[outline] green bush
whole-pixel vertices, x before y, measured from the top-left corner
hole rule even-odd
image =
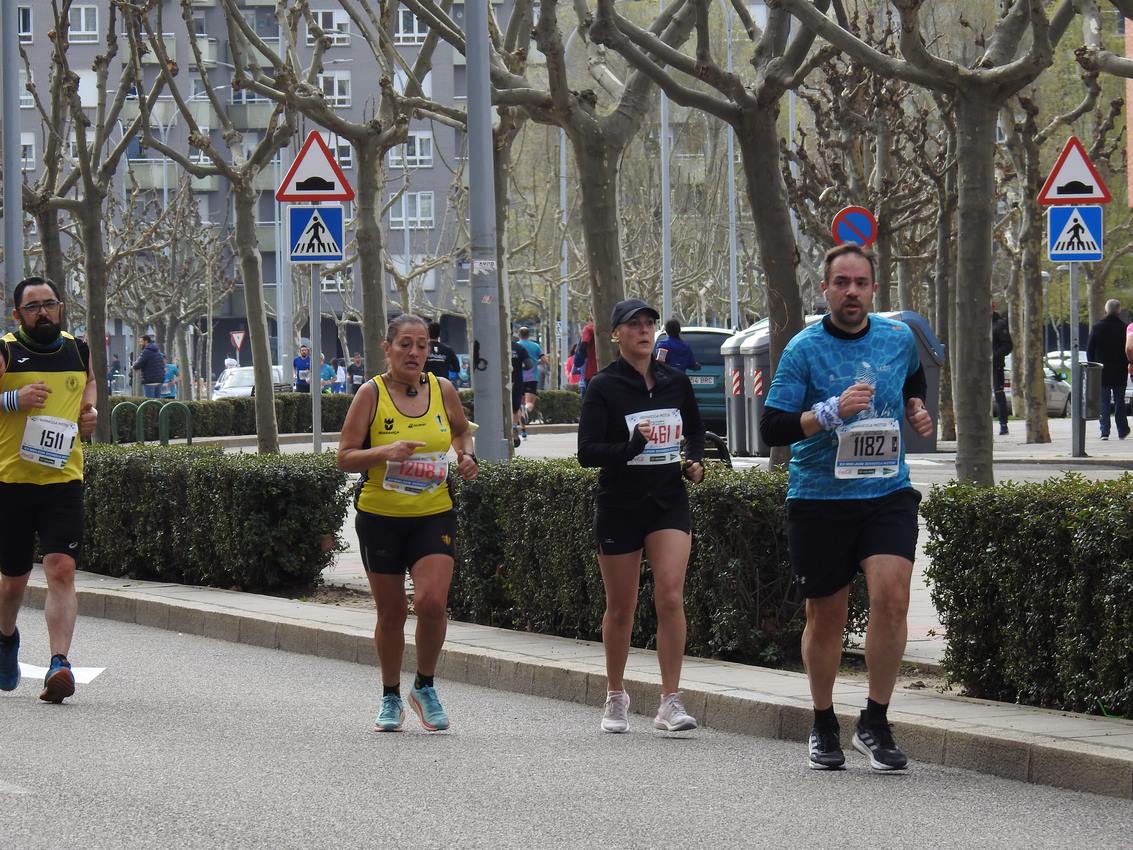
[[[193,438],[253,435],[257,433],[255,418],[255,399],[250,397],[183,402],[191,411]],[[274,396],[278,434],[311,433],[311,395],[304,393],[281,393]],[[321,398],[321,419],[323,432],[332,433],[340,431],[353,396],[348,394],[323,394]],[[122,408],[117,420],[116,441],[123,443],[135,441],[136,410],[127,406]],[[156,441],[159,437],[158,426],[159,408],[153,404],[144,409],[146,441]],[[185,418],[180,412],[170,418],[170,437],[176,439],[186,437]],[[114,396],[111,409],[124,401],[137,406],[145,402],[144,398]],[[173,399],[158,399],[159,404],[170,403]]]
[[[538,403],[533,421],[549,424],[576,423],[580,420],[581,398],[577,389],[565,390],[545,390],[537,393]],[[469,419],[474,421],[474,390],[462,388],[459,392],[461,403]]]
[[[975,697],[1078,711],[1103,712],[1133,719],[1133,607],[1128,600],[1133,581],[1133,536],[1129,507],[1133,502],[1133,478],[1127,475],[1116,481],[1088,482],[1073,474],[1039,483],[1007,484],[988,489],[957,483],[935,489],[922,507],[930,537],[926,549],[933,563],[926,571],[934,604],[949,635],[944,664],[950,676]]]
[[[346,512],[346,475],[337,469],[332,455],[293,455],[226,454],[218,449],[195,447],[95,446],[85,448],[86,514],[83,568],[108,575],[264,592],[313,586],[331,562]]]
[[[515,460],[507,464],[483,464],[476,480],[455,483],[458,523],[458,564],[449,601],[456,619],[598,641],[605,603],[592,529],[596,473],[570,460],[544,461]],[[694,524],[694,543],[686,586],[689,654],[767,665],[798,658],[803,617],[794,596],[784,528],[786,481],[784,474],[713,469],[704,483],[689,488]],[[637,646],[652,646],[656,630],[650,573],[644,565],[633,643]],[[851,597],[852,630],[864,625],[865,602],[860,581]]]

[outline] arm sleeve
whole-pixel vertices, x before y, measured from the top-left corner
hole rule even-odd
[[[784,411],[774,407],[765,406],[759,425],[761,438],[770,446],[781,446],[790,445],[805,438],[805,434],[801,424],[801,413]]]
[[[1087,344],[1087,360],[1094,362],[1101,362],[1098,355],[1098,334],[1095,328],[1090,333]]]
[[[684,435],[687,441],[686,450],[686,456],[688,460],[699,462],[703,459],[705,444],[705,429],[690,381],[684,376],[685,391],[686,389],[685,399],[681,407],[681,412]]]
[[[917,398],[924,401],[927,394],[927,379],[922,365],[918,363],[917,369],[907,377],[902,390],[902,395],[905,402],[912,398]]]
[[[635,428],[628,441],[606,442],[610,419],[608,406],[602,392],[601,384],[596,388],[592,383],[584,395],[578,430],[578,459],[581,466],[590,467],[621,466],[644,450],[647,440]]]

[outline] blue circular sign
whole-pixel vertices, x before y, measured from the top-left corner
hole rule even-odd
[[[852,242],[865,247],[871,246],[877,237],[877,223],[875,218],[869,210],[860,206],[850,206],[841,210],[835,215],[832,225],[832,236],[836,244]]]

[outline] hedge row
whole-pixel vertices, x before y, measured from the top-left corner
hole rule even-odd
[[[183,402],[191,411],[193,437],[210,437],[252,435],[256,433],[255,416],[255,398],[248,397]],[[303,393],[281,393],[274,396],[278,433],[311,433],[311,395]],[[321,420],[323,433],[340,431],[353,396],[346,394],[323,394],[321,398]],[[117,436],[118,442],[132,442],[135,438],[135,410],[125,407],[118,417]],[[146,421],[145,432],[147,440],[158,440],[158,422],[159,408],[149,404],[142,413]],[[178,412],[170,416],[170,436],[176,438],[185,438],[184,416]],[[138,406],[146,399],[134,397],[114,397],[112,407],[122,402],[131,402]],[[173,399],[158,399],[163,405]]]
[[[325,568],[331,565],[347,509],[346,475],[337,469],[332,454],[286,455],[226,454],[219,450],[196,447],[120,447],[98,445],[85,447],[85,501],[87,505],[83,567],[107,575],[263,592],[314,586]]]
[[[458,484],[459,562],[449,597],[454,619],[589,640],[600,640],[605,601],[591,527],[595,474],[571,461],[513,461],[508,464],[484,464],[476,480]],[[694,543],[686,585],[689,654],[771,666],[799,657],[799,640],[803,623],[800,602],[794,596],[784,527],[786,479],[781,473],[713,469],[703,483],[689,488],[694,525]],[[644,565],[633,645],[651,647],[656,631],[651,575]],[[852,629],[864,627],[866,604],[861,581],[857,583],[851,602]]]
[[[577,388],[565,390],[545,390],[537,393],[538,401],[533,421],[548,424],[577,423],[580,417],[581,399]],[[461,403],[470,419],[474,419],[474,390],[463,388],[460,392]]]
[[[1133,476],[1114,481],[1088,482],[1074,474],[1040,483],[1006,484],[989,489],[955,483],[935,490],[922,506],[930,537],[926,549],[933,563],[926,571],[933,601],[949,636],[943,665],[971,696],[1069,710],[1133,717],[1133,544],[1130,507],[1133,503]]]

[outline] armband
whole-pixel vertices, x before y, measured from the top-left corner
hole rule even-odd
[[[0,408],[4,413],[18,412],[20,408],[19,403],[19,390],[15,389],[0,393]]]
[[[818,402],[812,406],[811,410],[815,413],[816,417],[821,428],[826,431],[832,431],[842,425],[842,420],[839,414],[839,396],[833,396],[826,400]]]

